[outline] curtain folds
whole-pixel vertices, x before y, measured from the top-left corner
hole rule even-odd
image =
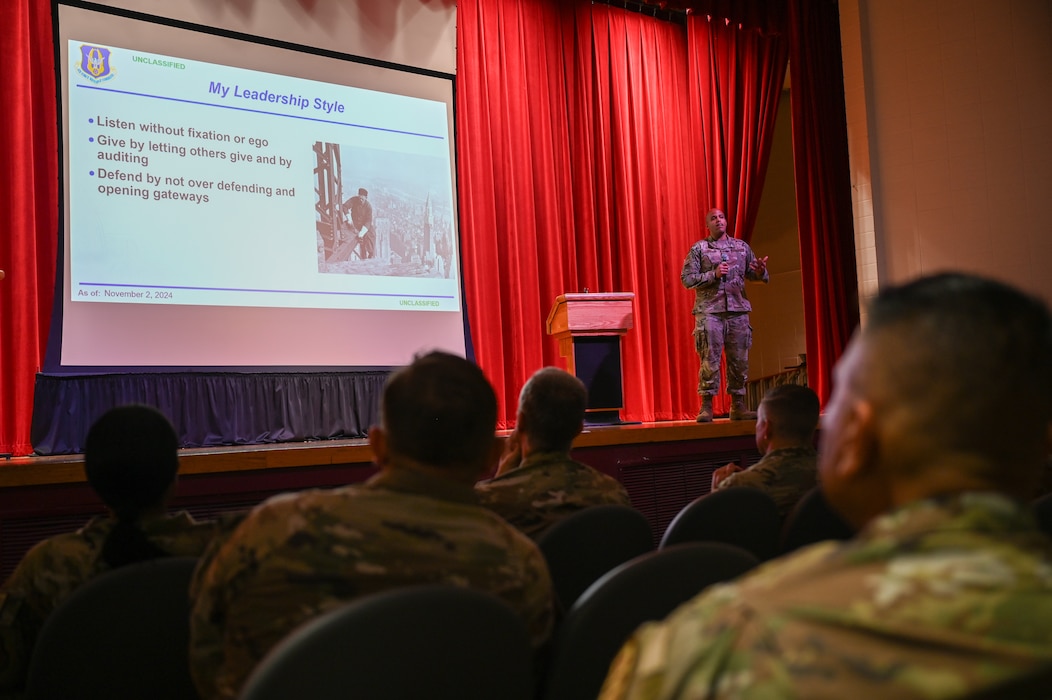
[[[688,16],[692,104],[701,106],[694,112],[697,137],[697,170],[704,178],[702,213],[713,207],[724,209],[731,230],[739,239],[750,240],[758,211],[769,158],[779,100],[784,83],[788,59],[788,40],[782,35],[764,35],[754,31],[743,31],[724,22],[692,14]]]
[[[635,327],[624,339],[625,420],[648,421],[692,418],[697,409],[696,380],[698,362],[693,349],[692,293],[680,286],[679,272],[688,248],[704,232],[703,215],[710,202],[721,201],[741,232],[755,221],[787,55],[785,39],[699,18],[683,26],[585,0],[570,4],[523,0],[462,0],[458,5],[458,153],[465,277],[476,357],[503,397],[501,427],[513,422],[518,389],[533,371],[546,364],[560,364],[555,341],[544,335],[544,316],[558,294],[569,291],[631,291],[636,294]]]
[[[355,438],[366,434],[370,426],[379,422],[381,393],[389,372],[383,371],[346,372],[219,373],[209,372],[99,374],[90,376],[38,374],[33,440],[34,450],[43,455],[83,453],[85,437],[94,421],[111,407],[129,403],[144,403],[155,406],[171,419],[180,447],[198,447]]]
[[[702,195],[696,198],[702,223],[707,211],[713,207],[723,209],[732,235],[750,242],[758,212],[770,154],[779,99],[783,87],[788,60],[788,41],[784,36],[743,30],[725,20],[691,13],[688,20],[690,86],[696,165]],[[716,415],[729,411],[729,397],[722,393],[714,397],[713,408]],[[725,362],[721,362],[721,387],[726,387]]]
[[[543,0],[462,0],[458,3],[457,164],[463,274],[475,359],[496,387],[499,398],[498,419],[503,427],[515,416],[519,388],[529,373],[546,364],[557,364],[556,347],[545,335],[545,320],[557,294],[578,290],[574,244],[574,194],[570,145],[567,137],[571,109],[568,70],[573,45],[574,5]]]
[[[0,3],[0,55],[4,56],[4,87],[7,98],[0,114],[0,205],[7,229],[0,237],[0,267],[7,275],[0,283],[0,452],[18,455],[31,454],[30,431],[35,374],[43,363],[53,296],[58,223],[57,123],[50,0],[22,0]]]
[[[824,404],[831,392],[833,367],[859,323],[859,304],[851,202],[850,173],[840,41],[838,6],[836,0],[789,0],[790,58],[793,68],[793,88],[790,95],[797,207],[801,247],[801,264],[809,383]]]
[[[578,123],[578,140],[584,140],[583,130],[591,130],[591,152],[581,151],[579,161],[590,169],[579,174],[594,183],[595,200],[579,203],[595,211],[596,231],[578,231],[580,236],[597,240],[598,291],[631,291],[635,293],[635,327],[623,338],[625,414],[627,420],[655,421],[694,417],[696,361],[693,349],[691,316],[692,295],[679,284],[679,270],[700,225],[693,201],[696,188],[691,151],[686,63],[686,37],[682,27],[604,5],[592,5],[587,24],[579,24],[580,37],[590,39],[592,72],[582,82],[590,87],[592,113],[588,123]]]

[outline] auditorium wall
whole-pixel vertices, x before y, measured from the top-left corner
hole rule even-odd
[[[779,373],[799,363],[799,355],[806,352],[799,236],[796,208],[789,91],[785,89],[780,99],[769,164],[751,244],[757,256],[769,256],[770,283],[766,285],[750,284],[746,288],[754,309],[750,319],[755,333],[749,360],[749,377],[754,380]]]
[[[1046,270],[1052,255],[1048,224],[1052,217],[1052,132],[1048,119],[1052,105],[1052,4],[1045,0],[840,0],[849,135],[861,294],[867,298],[883,285],[946,269],[964,269],[1012,282],[1052,302],[1052,277]]]

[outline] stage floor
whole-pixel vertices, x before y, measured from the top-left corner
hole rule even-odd
[[[373,456],[367,440],[359,439],[191,448],[180,450],[180,475],[186,476],[247,471],[371,463]],[[701,424],[691,421],[677,421],[650,423],[634,423],[606,426],[588,426],[574,443],[574,450],[587,453],[599,448],[754,436],[754,421],[731,421],[718,419],[710,424]],[[84,483],[83,454],[17,457],[0,461],[0,489],[42,485]]]
[[[623,482],[635,507],[649,519],[656,541],[678,511],[693,499],[709,492],[713,470],[731,461],[747,467],[759,459],[754,436],[755,422],[718,420],[707,425],[688,421],[589,427],[574,443],[573,457]],[[227,512],[246,510],[275,494],[312,488],[330,488],[364,481],[377,471],[366,439],[183,449],[180,453],[180,471],[175,494],[169,505],[172,510],[188,510],[196,519],[208,519]],[[42,539],[80,528],[90,517],[104,512],[104,507],[85,480],[82,455],[18,457],[0,461],[0,578],[6,577],[31,546]]]

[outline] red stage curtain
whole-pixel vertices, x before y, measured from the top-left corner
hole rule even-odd
[[[776,115],[788,62],[788,40],[782,35],[762,35],[758,32],[743,30],[720,19],[692,15],[688,16],[691,102],[697,106],[694,125],[698,136],[697,170],[701,175],[706,199],[699,202],[702,214],[712,207],[723,208],[734,236],[750,241],[758,210],[770,153]]]
[[[0,205],[7,229],[0,237],[0,267],[7,275],[0,283],[0,452],[24,455],[33,452],[29,440],[35,374],[43,363],[53,294],[58,224],[57,125],[51,11],[50,0],[24,0],[0,3],[0,56],[4,57],[5,106],[0,112]]]
[[[624,348],[626,419],[664,420],[694,416],[696,359],[692,350],[689,294],[677,280],[684,255],[698,230],[689,128],[685,31],[679,26],[585,1],[572,5],[551,2],[462,0],[458,7],[458,156],[465,280],[476,357],[502,395],[501,426],[513,421],[518,389],[533,371],[546,364],[562,365],[555,341],[545,335],[544,320],[556,295],[568,291],[632,291],[637,294],[635,329],[627,335]]]
[[[859,322],[859,305],[851,203],[850,176],[840,43],[838,6],[835,0],[789,0],[790,42],[793,87],[791,93],[792,126],[797,207],[801,245],[801,264],[809,382],[824,404],[830,393],[832,368]]]
[[[695,157],[701,132],[690,125],[707,84],[692,90],[687,35],[682,26],[584,0],[574,4],[537,0],[462,0],[458,5],[458,161],[465,281],[476,357],[503,397],[501,426],[513,421],[518,389],[530,373],[545,364],[560,364],[555,341],[545,336],[544,318],[556,295],[566,291],[635,291],[635,328],[626,336],[624,350],[626,419],[648,421],[692,418],[697,409],[696,380],[698,361],[693,351],[692,293],[682,288],[678,276],[688,248],[702,233],[704,174]],[[754,217],[769,150],[770,134],[785,67],[785,43],[723,26],[707,46],[714,62],[731,61],[730,73],[705,78],[724,92],[708,108],[734,110],[728,122],[711,132],[719,143],[706,148],[737,160],[718,175],[733,192],[744,222]],[[703,21],[694,31],[711,31]]]
[[[457,152],[460,223],[466,299],[476,359],[496,388],[500,400],[498,418],[502,428],[515,417],[519,388],[532,371],[557,362],[556,344],[546,336],[545,320],[557,294],[579,290],[575,265],[573,181],[569,139],[571,50],[573,45],[574,5],[538,0],[461,0],[457,6]]]
[[[695,412],[697,359],[693,350],[691,308],[694,296],[678,282],[683,260],[701,225],[695,200],[698,188],[693,170],[685,29],[681,26],[596,3],[588,7],[587,23],[579,22],[579,45],[590,48],[591,60],[579,56],[582,83],[591,99],[580,106],[575,135],[575,159],[583,168],[576,175],[593,184],[593,201],[587,203],[594,213],[594,229],[579,228],[578,236],[595,242],[599,291],[635,291],[635,328],[625,336],[623,346],[625,419],[648,421],[693,418]]]
[[[770,154],[776,116],[788,60],[788,41],[784,36],[743,29],[720,16],[688,15],[689,54],[691,99],[696,149],[696,167],[702,186],[697,190],[706,196],[696,198],[702,222],[708,209],[719,208],[725,212],[732,235],[750,242],[759,206]],[[727,395],[722,393],[714,398],[714,412],[720,414],[730,410]],[[721,362],[721,388],[726,388],[725,362]]]

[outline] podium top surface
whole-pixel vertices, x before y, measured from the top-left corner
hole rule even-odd
[[[635,294],[631,292],[606,292],[604,293],[570,293],[559,295],[547,319],[547,332],[552,335],[571,333],[576,334],[622,334],[633,327],[633,303]]]
[[[568,293],[562,294],[556,297],[556,306],[561,302],[571,303],[576,302],[622,301],[632,301],[636,295],[632,292],[602,292],[596,293],[585,292],[581,293]]]

